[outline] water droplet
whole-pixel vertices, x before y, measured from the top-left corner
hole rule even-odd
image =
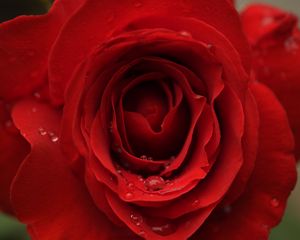
[[[190,32],[183,30],[179,32],[179,35],[185,37],[192,37],[192,34]]]
[[[144,182],[144,178],[142,176],[138,176],[138,180],[141,182]]]
[[[293,37],[291,37],[287,39],[284,44],[285,44],[285,47],[288,52],[296,52],[294,51],[298,50],[299,46],[298,44]]]
[[[152,161],[153,161],[153,158],[151,157],[147,157],[147,160]]]
[[[50,140],[54,143],[56,143],[59,139],[60,138],[53,133],[54,132],[49,132],[48,135],[49,133]]]
[[[193,201],[192,206],[196,207],[197,205],[198,207],[199,201],[198,199],[197,199]]]
[[[159,176],[151,176],[147,178],[144,182],[144,184],[147,189],[147,190],[152,191],[157,191],[163,189],[165,187],[165,183],[164,179]]]
[[[38,92],[34,92],[33,95],[36,99],[41,99],[41,94]]]
[[[133,189],[134,188],[134,184],[131,182],[130,181],[127,185],[128,188]]]
[[[147,156],[146,155],[142,155],[140,158],[140,159],[145,160],[147,160]]]
[[[139,231],[138,234],[139,236],[144,237],[145,237],[146,233],[143,231]]]
[[[261,22],[262,27],[263,26],[266,26],[272,24],[274,22],[274,18],[270,16],[266,16],[268,17],[264,17]]]
[[[37,110],[34,106],[32,109],[33,114],[34,113],[38,111]]]
[[[131,221],[137,226],[139,226],[143,223],[143,219],[141,215],[135,213],[131,213],[130,216]]]
[[[142,7],[143,4],[139,1],[135,1],[134,3],[134,7],[138,8]]]
[[[232,207],[230,206],[225,206],[223,210],[226,214],[227,214],[231,213],[232,209]]]
[[[168,223],[166,224],[165,224],[158,226],[152,226],[152,231],[160,235],[164,235],[162,236],[168,235],[174,232],[174,228],[172,224]]]
[[[125,199],[129,200],[133,198],[134,195],[132,194],[134,193],[128,192],[125,194]]]
[[[41,136],[43,136],[47,135],[47,131],[43,128],[39,128],[38,131]]]
[[[276,198],[272,198],[270,202],[272,207],[276,207],[275,208],[279,207],[279,200]]]
[[[215,47],[211,44],[207,44],[207,48],[210,50],[211,50]]]

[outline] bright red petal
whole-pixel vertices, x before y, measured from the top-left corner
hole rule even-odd
[[[60,114],[56,111],[45,105],[31,101],[22,101],[15,106],[13,113],[13,117],[17,126],[21,131],[23,135],[31,144],[31,152],[22,164],[13,183],[12,190],[12,203],[17,216],[23,222],[29,225],[31,235],[35,239],[43,240],[64,239],[83,240],[81,239],[98,240],[100,235],[102,239],[109,239],[113,231],[109,221],[95,206],[84,186],[72,173],[68,167],[59,147],[59,141],[56,136],[59,130],[60,118]],[[31,112],[34,107],[35,111]]]

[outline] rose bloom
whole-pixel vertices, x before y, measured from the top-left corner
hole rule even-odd
[[[296,182],[296,157],[300,154],[300,114],[297,109],[300,98],[300,41],[296,16],[268,6],[256,5],[245,10],[240,17],[230,0],[139,0],[56,0],[48,14],[37,16],[23,16],[0,24],[0,120],[0,207],[4,212],[12,214],[28,226],[28,232],[33,240],[122,240],[131,239],[170,240],[267,240],[271,229],[279,223],[283,215],[287,199]],[[293,131],[297,148],[295,156]]]

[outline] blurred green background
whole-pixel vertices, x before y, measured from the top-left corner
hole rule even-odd
[[[281,224],[277,228],[273,230],[270,240],[300,240],[300,180],[289,201],[288,207],[284,218]],[[30,14],[40,14],[46,12],[50,6],[52,1],[50,0],[0,0],[0,22],[10,19],[23,14],[29,15]],[[0,240],[30,240],[26,233],[26,227],[10,217],[4,215],[0,213]],[[257,2],[265,2],[280,6],[285,9],[292,11],[300,16],[300,0],[263,0],[259,1],[251,0],[239,0],[237,3],[239,8],[242,8],[250,3]],[[299,168],[299,174],[300,172],[300,166]]]

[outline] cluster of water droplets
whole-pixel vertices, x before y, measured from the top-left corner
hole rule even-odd
[[[151,230],[156,233],[162,235],[166,235],[173,231],[174,228],[172,224],[170,223],[167,223],[163,224],[153,224],[153,226],[151,226]],[[145,237],[146,234],[142,227],[144,223],[144,219],[140,214],[135,212],[131,212],[130,215],[130,221],[136,226],[141,228],[141,230],[137,233],[141,236]]]
[[[45,129],[41,127],[38,129],[38,133],[42,136],[48,136],[48,138],[49,138],[51,142],[55,143],[59,141],[59,137],[54,133],[50,131],[45,130]]]

